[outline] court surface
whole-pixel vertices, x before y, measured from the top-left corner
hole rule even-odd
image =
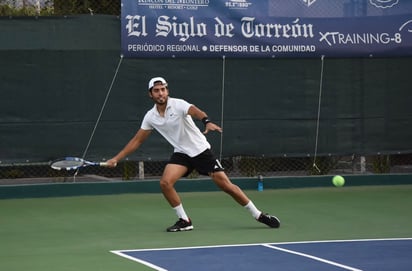
[[[266,189],[262,192],[247,190],[249,196],[260,209],[278,216],[281,221],[280,229],[273,229],[255,221],[248,211],[238,205],[227,195],[221,191],[207,192],[185,192],[180,194],[195,227],[192,232],[168,233],[165,229],[177,220],[175,213],[165,201],[161,193],[137,193],[110,195],[10,199],[0,200],[0,270],[11,271],[35,271],[54,270],[65,271],[94,270],[98,271],[203,270],[303,270],[315,271],[332,270],[376,270],[380,271],[395,270],[412,270],[412,217],[409,210],[412,205],[412,185],[396,185],[392,186],[346,186],[342,188],[330,187],[295,189]],[[327,240],[361,240],[333,242]]]
[[[118,255],[143,264],[155,270],[164,271],[192,270],[194,268],[199,271],[230,270],[291,270],[301,271],[306,270],[329,271],[336,270],[369,271],[406,271],[411,270],[412,244],[412,237],[402,239],[381,239],[349,240],[281,243],[217,246],[195,247],[160,249],[111,251]]]

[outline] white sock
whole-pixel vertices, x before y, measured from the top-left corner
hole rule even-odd
[[[250,202],[248,204],[244,206],[252,215],[255,219],[258,219],[260,215],[262,212],[256,208],[256,207],[252,201],[248,201]]]
[[[189,219],[182,205],[183,204],[179,204],[179,205],[173,208],[175,210],[178,217],[184,219],[184,220],[189,221]]]

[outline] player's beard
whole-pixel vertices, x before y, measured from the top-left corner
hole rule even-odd
[[[154,99],[153,99],[156,104],[159,105],[163,105],[167,103],[167,101],[168,97],[166,95],[165,97],[161,97]]]

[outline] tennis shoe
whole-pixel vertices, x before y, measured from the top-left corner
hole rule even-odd
[[[258,219],[256,220],[272,228],[279,228],[280,226],[280,220],[275,216],[270,215],[266,213],[261,213]]]
[[[188,220],[190,221],[183,220],[185,219],[180,218],[175,224],[167,228],[167,232],[172,232],[185,231],[189,231],[193,229],[194,228],[190,219]]]

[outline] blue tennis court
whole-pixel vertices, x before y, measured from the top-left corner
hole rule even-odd
[[[307,270],[328,271],[341,270],[364,271],[410,271],[412,264],[412,238],[403,238],[399,239],[379,239],[324,241],[281,243],[255,244],[175,248],[126,250],[111,251],[116,254],[157,270],[181,271],[186,270],[210,271],[219,270],[268,270],[297,271]]]

